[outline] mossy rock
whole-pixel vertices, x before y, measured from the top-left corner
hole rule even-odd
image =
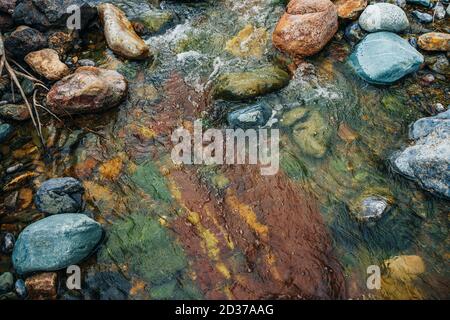
[[[167,203],[171,202],[172,198],[171,194],[167,186],[166,182],[164,178],[156,166],[150,161],[146,161],[138,167],[132,177],[133,182],[137,184],[142,190],[148,194],[155,200],[159,200]]]
[[[327,123],[318,111],[309,111],[308,115],[305,119],[294,124],[292,128],[292,138],[293,140],[301,150],[304,153],[315,158],[322,158],[327,151],[332,131]],[[299,110],[298,114],[302,114]]]
[[[219,77],[213,90],[215,97],[226,100],[237,101],[254,98],[280,89],[286,86],[290,80],[288,73],[281,69],[275,66],[267,66],[253,71],[228,73],[224,74]]]
[[[162,31],[170,25],[174,18],[174,16],[172,12],[161,10],[152,10],[142,14],[137,20],[143,24],[147,29],[151,33],[157,33]]]
[[[167,283],[180,276],[187,267],[187,261],[183,251],[175,239],[173,239],[165,228],[153,217],[142,213],[138,213],[127,217],[121,221],[115,221],[109,233],[108,241],[99,255],[99,261],[104,262],[112,261],[119,266],[126,265],[129,272],[136,275],[146,281],[150,283],[150,286],[159,286]]]

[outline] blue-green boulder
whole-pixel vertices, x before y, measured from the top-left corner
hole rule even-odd
[[[69,213],[64,214],[53,215],[33,223],[27,227],[20,233],[13,251],[12,260],[15,270],[20,274],[25,274],[37,271],[52,271],[62,269],[74,264],[78,263],[90,255],[100,242],[103,232],[100,224],[83,214]]]
[[[386,32],[378,32],[367,35],[356,47],[355,50],[351,55],[349,59],[349,64],[359,76],[368,82],[376,84],[390,84],[400,79],[410,73],[417,71],[424,60],[423,56],[405,40],[394,33]]]

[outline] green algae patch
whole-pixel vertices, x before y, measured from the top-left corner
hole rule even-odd
[[[133,181],[137,185],[145,192],[149,195],[155,200],[162,201],[168,203],[172,201],[172,197],[168,188],[165,180],[158,169],[155,164],[150,161],[146,161],[137,168],[135,172],[131,177]]]
[[[151,296],[156,299],[183,298],[199,298],[199,293],[192,281],[187,275],[188,262],[183,250],[163,225],[154,217],[141,213],[131,215],[122,220],[117,220],[110,230],[108,239],[103,249],[99,254],[99,262],[113,262],[128,272],[130,276],[136,276],[149,283],[148,289]]]

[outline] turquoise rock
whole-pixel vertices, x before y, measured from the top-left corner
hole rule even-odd
[[[349,59],[349,64],[359,76],[368,82],[376,84],[390,84],[400,79],[410,73],[417,71],[424,61],[424,57],[405,40],[394,33],[386,32],[379,32],[370,34],[356,46],[355,50],[351,55]]]
[[[388,31],[391,32],[401,32],[405,30],[409,27],[409,22],[405,12],[399,7],[395,5],[387,3],[376,3],[378,4],[369,5],[362,13],[359,18],[359,23],[362,29],[368,32]]]
[[[18,274],[25,274],[37,271],[52,271],[59,270],[78,263],[90,255],[100,242],[103,234],[102,228],[100,224],[83,214],[70,213],[53,215],[33,223],[27,227],[20,233],[13,251],[12,258],[13,265]]]
[[[0,143],[2,143],[8,139],[14,130],[12,125],[5,123],[0,123]]]

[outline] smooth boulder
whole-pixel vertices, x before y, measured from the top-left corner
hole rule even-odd
[[[49,80],[53,81],[58,80],[69,74],[70,70],[64,63],[60,61],[58,53],[52,49],[43,49],[41,50],[32,52],[26,55],[24,59],[25,61],[35,72]]]
[[[127,18],[124,12],[112,4],[105,3],[99,5],[98,8],[99,15],[103,26],[106,40],[109,48],[121,56],[131,59],[144,59],[150,57],[150,50],[148,46],[136,33],[131,23]]]
[[[33,223],[24,229],[20,234],[17,240],[12,256],[12,262],[15,269],[19,274],[26,274],[38,271],[52,271],[59,270],[80,262],[89,256],[97,246],[102,238],[103,232],[101,225],[84,214],[66,213],[67,214],[53,215]]]
[[[70,212],[80,212],[82,205],[82,196],[84,192],[84,189],[81,182],[71,177],[64,177],[62,178],[55,178],[45,181],[39,188],[34,199],[37,208],[42,212],[52,214],[56,214]]]
[[[338,27],[338,16],[336,7],[330,0],[291,0],[287,6],[286,12],[283,15],[276,26],[272,36],[274,46],[280,50],[289,54],[300,57],[305,57],[313,55],[320,51],[332,38],[337,31]]]
[[[410,73],[417,71],[420,67],[424,60],[423,56],[416,50],[405,40],[394,33],[386,32],[378,32],[367,35],[356,47],[354,51],[350,56],[349,61],[350,65],[360,77],[368,82],[376,84],[390,84],[400,79]]]
[[[51,111],[60,116],[84,113],[90,113],[102,111],[115,107],[123,100],[127,93],[127,83],[124,77],[116,71],[92,67],[80,67],[72,74],[55,83],[47,95],[47,105]]]
[[[405,30],[409,27],[409,22],[405,12],[399,7],[395,5],[387,3],[376,3],[367,7],[359,17],[359,23],[362,28],[368,32],[388,31],[393,32],[401,32]]]

